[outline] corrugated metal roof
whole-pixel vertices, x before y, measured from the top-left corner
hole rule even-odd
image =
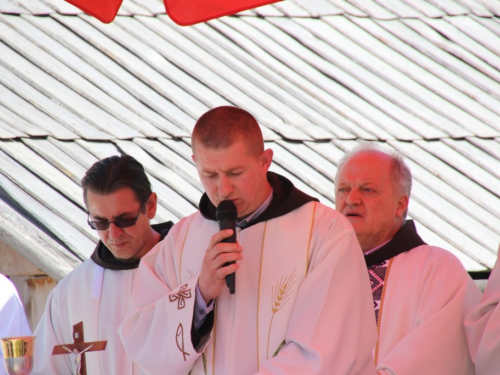
[[[272,169],[290,178],[297,186],[333,208],[334,204],[333,179],[342,154],[364,140],[381,143],[404,154],[414,174],[414,189],[409,211],[425,241],[454,252],[469,271],[491,268],[496,260],[500,219],[500,0],[298,0],[281,2],[191,27],[180,27],[170,21],[160,0],[125,0],[116,21],[106,26],[62,0],[0,0],[0,199],[14,210],[0,209],[11,226],[0,222],[0,230],[12,231],[12,223],[28,219],[33,227],[29,234],[46,232],[54,243],[42,249],[56,253],[70,270],[77,259],[87,259],[98,237],[88,228],[79,182],[86,169],[99,159],[117,153],[131,154],[143,163],[160,200],[156,221],[175,220],[194,212],[202,190],[190,152],[190,133],[196,118],[213,106],[232,104],[245,108],[256,116],[265,134],[266,144],[276,152]],[[58,279],[64,272],[39,259],[37,265]]]

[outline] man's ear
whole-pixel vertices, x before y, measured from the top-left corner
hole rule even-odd
[[[273,156],[273,150],[271,149],[267,149],[263,151],[259,157],[260,162],[261,160],[262,165],[266,172],[267,172],[271,165]]]
[[[402,195],[399,199],[396,211],[396,217],[400,218],[404,216],[405,212],[407,212],[408,208],[409,201],[409,197],[406,195]]]
[[[149,219],[153,219],[155,216],[157,208],[157,194],[154,192],[152,192],[149,197],[147,202],[146,203],[147,214]]]
[[[194,154],[192,154],[191,157],[194,163],[196,164],[196,162]]]

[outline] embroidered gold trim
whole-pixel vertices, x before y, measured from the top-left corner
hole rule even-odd
[[[259,274],[258,292],[257,309],[257,371],[259,370],[260,366],[260,362],[259,358],[260,354],[259,347],[259,327],[260,305],[260,300],[261,282],[262,274],[263,260],[264,246],[266,234],[267,226],[267,220],[264,225],[264,226],[261,249],[261,260]]]
[[[178,348],[181,352],[183,356],[185,362],[188,361],[186,357],[190,355],[190,354],[185,351],[184,336],[184,331],[182,323],[179,323],[176,334],[176,343]]]
[[[185,244],[189,230],[193,220],[196,215],[193,215],[186,231],[183,241],[182,248],[180,256],[179,269],[179,283],[182,283],[182,269],[183,255],[185,247]]]
[[[288,302],[289,298],[292,288],[295,283],[296,269],[294,269],[292,273],[284,278],[283,280],[283,276],[277,284],[276,288],[272,287],[271,302],[272,308],[272,314],[269,326],[267,344],[266,359],[270,358],[269,357],[269,349],[271,333],[272,324],[275,316],[284,305]]]
[[[97,309],[96,330],[96,334],[97,340],[95,341],[102,341],[99,334],[99,323],[100,311],[102,296],[102,292],[104,281],[105,273],[106,273],[104,268],[103,270],[103,274],[101,282],[101,292],[99,298]],[[101,359],[100,361],[101,356],[100,355],[101,351],[98,351],[94,353],[96,353],[99,359],[97,362],[99,370],[99,373],[102,373],[101,368]],[[131,291],[132,291],[134,282],[135,276],[133,276],[132,279]],[[95,268],[94,271],[95,273]]]
[[[212,375],[215,375],[215,354],[216,340],[217,312],[217,303],[214,308],[214,318],[213,337],[213,343],[212,362]]]
[[[305,275],[307,276],[308,271],[309,267],[309,258],[310,248],[312,236],[313,231],[314,219],[316,208],[316,203],[318,202],[314,202],[313,212],[312,215],[310,229],[308,244],[306,256],[306,266]]]
[[[384,282],[383,290],[381,298],[381,303],[379,311],[379,317],[377,327],[377,333],[378,337],[377,342],[375,348],[375,353],[374,358],[375,366],[377,366],[378,360],[378,354],[380,338],[380,328],[382,323],[383,311],[384,304],[385,300],[385,294],[387,289],[389,278],[391,268],[393,261],[394,258],[391,258],[388,265]]]

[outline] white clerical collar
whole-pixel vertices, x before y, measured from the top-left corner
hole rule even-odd
[[[269,195],[265,201],[264,201],[260,207],[251,214],[242,220],[235,224],[239,227],[245,227],[251,220],[255,219],[263,213],[267,208],[271,202],[272,200],[273,194],[273,190],[271,187],[271,191]]]
[[[364,253],[365,256],[370,254],[376,251],[387,244],[392,238],[382,244]]]

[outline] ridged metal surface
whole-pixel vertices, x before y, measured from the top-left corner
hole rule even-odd
[[[59,247],[82,260],[88,257],[97,238],[88,227],[79,182],[86,169],[98,159],[117,153],[131,154],[144,164],[160,200],[156,221],[176,220],[195,211],[203,189],[190,156],[190,133],[196,118],[210,108],[221,105],[236,105],[251,111],[261,124],[267,145],[276,151],[273,169],[289,177],[297,186],[333,208],[335,168],[345,151],[364,141],[378,142],[405,155],[414,175],[414,188],[409,211],[425,241],[454,252],[469,271],[491,269],[496,259],[500,219],[500,0],[304,0],[286,1],[190,27],[180,27],[170,21],[160,0],[125,0],[115,21],[107,26],[61,0],[0,0],[0,198],[36,227],[49,235]]]

